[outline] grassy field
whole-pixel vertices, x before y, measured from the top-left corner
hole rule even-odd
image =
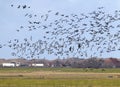
[[[0,68],[0,87],[120,87],[120,69],[88,69],[70,68]]]

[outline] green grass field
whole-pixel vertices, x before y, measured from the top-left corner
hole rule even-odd
[[[120,87],[120,70],[119,68],[115,69],[88,69],[70,68],[0,68],[0,87]]]

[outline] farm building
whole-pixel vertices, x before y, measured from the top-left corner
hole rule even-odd
[[[15,67],[15,64],[13,63],[2,63],[2,66],[5,67]]]
[[[116,68],[120,67],[120,61],[118,59],[114,58],[108,58],[104,60],[105,66],[108,67]]]
[[[30,65],[33,67],[44,67],[44,64],[40,63],[42,64],[36,63],[38,64],[34,63]]]
[[[19,67],[20,65],[20,63],[16,63],[12,62],[13,63],[2,63],[2,67]]]

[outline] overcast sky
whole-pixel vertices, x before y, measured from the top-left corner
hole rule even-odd
[[[55,12],[59,11],[59,12],[67,14],[72,13],[78,14],[83,13],[88,13],[95,10],[99,7],[103,6],[108,13],[110,13],[114,11],[115,10],[120,10],[120,0],[0,0],[0,43],[5,43],[9,40],[14,38],[18,38],[20,39],[29,36],[27,32],[23,31],[22,31],[18,34],[16,31],[16,29],[20,27],[20,25],[25,25],[26,23],[26,21],[24,15],[27,12],[31,13],[35,13],[39,14],[39,13],[43,14],[47,12],[49,10],[55,11]],[[0,58],[12,58],[11,54],[11,50],[7,48],[2,48],[4,49],[0,49]],[[26,9],[24,10],[22,9],[18,10],[17,8],[11,8],[11,4],[12,4],[16,7],[20,4],[21,5],[25,5],[25,4],[31,7],[30,9]],[[120,56],[120,52],[116,52],[113,54],[108,56],[118,57]],[[50,57],[48,55],[48,58],[54,58],[54,56]],[[36,38],[38,34],[35,32]],[[109,57],[106,55],[104,55],[104,57]]]

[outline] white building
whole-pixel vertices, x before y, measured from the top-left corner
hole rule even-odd
[[[20,63],[15,63],[15,66],[18,67],[20,66]]]
[[[16,63],[12,62],[14,63],[2,63],[2,66],[5,67],[19,67],[20,65],[20,63]]]
[[[2,63],[2,66],[5,67],[15,67],[15,63]]]
[[[37,67],[44,67],[44,64],[33,64],[30,66]]]

